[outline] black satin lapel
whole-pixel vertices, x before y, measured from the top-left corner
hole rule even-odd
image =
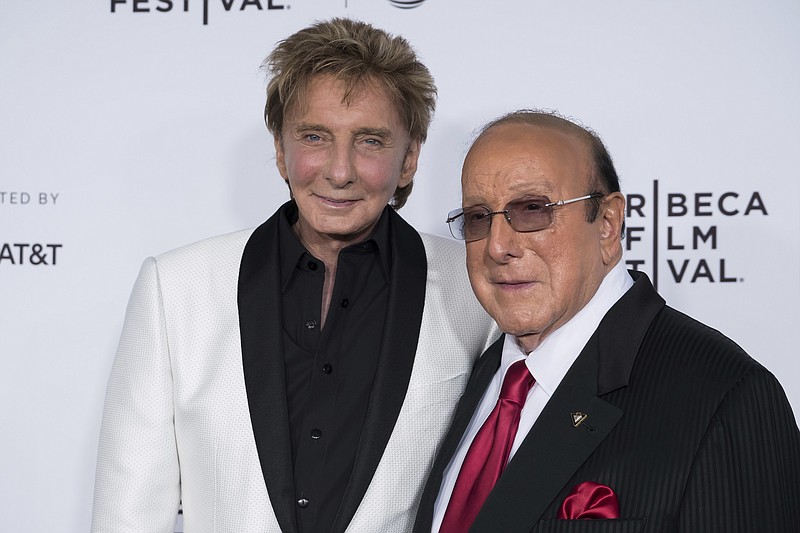
[[[445,470],[456,451],[466,429],[486,389],[500,365],[504,340],[504,334],[488,348],[475,364],[464,393],[459,401],[450,427],[437,454],[423,492],[414,527],[414,533],[427,533],[431,531],[434,508]]]
[[[470,531],[492,533],[499,531],[506,533],[529,532],[575,472],[591,454],[621,418],[623,411],[597,397],[597,334],[591,339],[562,382],[514,456],[484,505]],[[588,416],[578,427],[574,427],[572,413],[584,413]]]
[[[244,249],[239,274],[238,297],[239,319],[242,350],[243,371],[253,431],[263,474],[272,507],[283,532],[296,532],[290,435],[289,430],[282,342],[280,276],[277,216],[281,216],[279,211],[253,232]]]
[[[646,274],[640,272],[628,271],[634,279],[634,284],[620,300],[611,308],[598,326],[599,340],[599,356],[598,395],[600,396],[627,385],[640,346],[654,318],[666,305],[664,300],[655,290]],[[626,335],[618,334],[623,327]]]
[[[336,532],[344,531],[354,515],[373,477],[394,427],[405,397],[415,358],[424,305],[427,275],[427,262],[424,245],[418,233],[392,211],[390,215],[392,236],[391,276],[388,305],[379,361],[353,471],[332,529]]]

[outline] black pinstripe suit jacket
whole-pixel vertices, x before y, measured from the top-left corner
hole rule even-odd
[[[800,433],[784,393],[775,377],[724,335],[665,305],[644,274],[633,272],[635,285],[611,308],[534,425],[483,506],[470,531],[491,533],[544,532],[800,532]],[[430,532],[434,504],[447,466],[482,394],[501,362],[502,337],[478,360],[425,488],[414,532]],[[610,486],[619,498],[621,518],[616,520],[556,520],[557,509],[576,484],[590,480]],[[577,428],[572,422],[575,411],[589,415]]]

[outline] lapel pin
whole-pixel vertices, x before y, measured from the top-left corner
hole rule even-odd
[[[578,428],[588,417],[588,415],[579,411],[571,413],[572,423],[573,427]]]

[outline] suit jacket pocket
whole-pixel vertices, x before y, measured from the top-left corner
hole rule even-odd
[[[639,518],[637,519],[624,519],[602,520],[598,519],[584,520],[575,520],[553,519],[541,520],[532,531],[532,533],[632,533],[645,531],[646,518]]]

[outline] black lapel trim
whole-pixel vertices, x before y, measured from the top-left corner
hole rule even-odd
[[[471,530],[477,532],[528,532],[574,473],[606,436],[622,416],[622,411],[597,397],[597,336],[594,335],[571,368],[507,467],[485,503]],[[571,413],[579,411],[588,414],[588,418],[577,428],[573,426]]]
[[[388,305],[379,361],[353,471],[332,529],[336,532],[344,531],[352,519],[368,488],[394,427],[405,397],[415,358],[424,305],[427,275],[427,260],[424,245],[418,233],[390,209],[391,253],[391,275]]]
[[[244,249],[239,272],[238,295],[239,320],[242,349],[243,371],[253,431],[263,474],[272,507],[282,531],[290,533],[296,532],[293,476],[282,342],[280,275],[280,257],[278,243],[278,216],[285,216],[280,208],[273,216],[253,232]]]
[[[444,471],[455,453],[466,429],[480,400],[500,365],[505,336],[501,335],[499,339],[491,345],[475,364],[464,393],[458,403],[453,420],[434,461],[431,472],[424,489],[414,528],[414,533],[431,533],[434,508],[442,482]]]
[[[611,308],[598,326],[599,344],[598,395],[600,396],[627,385],[640,346],[654,318],[665,306],[665,301],[655,290],[646,274],[635,271],[628,271],[634,279],[634,284],[622,298]],[[620,328],[625,328],[625,335],[620,335]]]

